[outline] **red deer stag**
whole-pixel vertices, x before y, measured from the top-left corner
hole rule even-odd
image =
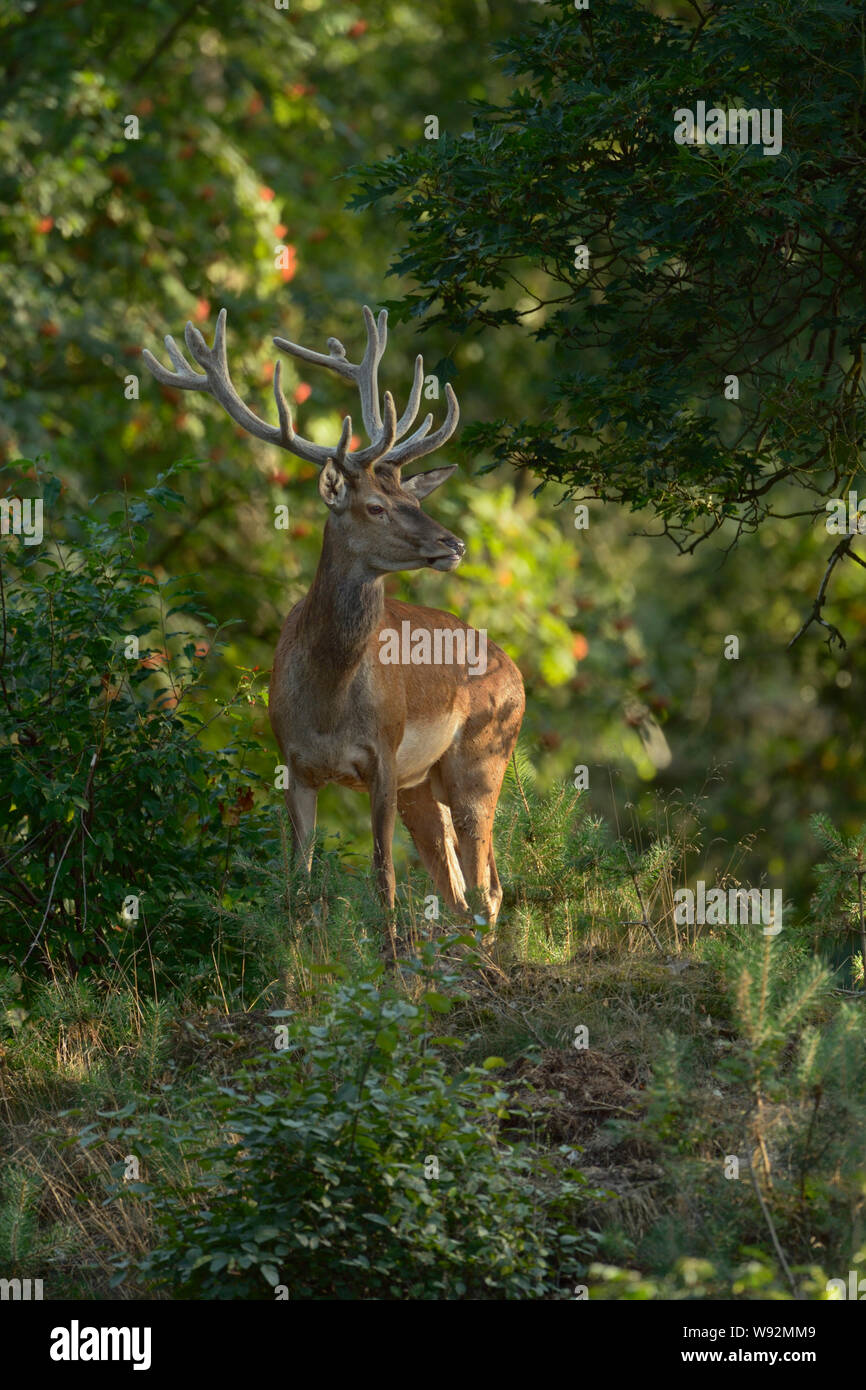
[[[370,794],[376,880],[385,903],[393,909],[395,894],[392,839],[398,809],[439,894],[451,908],[468,914],[474,889],[488,920],[494,922],[503,899],[492,847],[492,824],[505,770],[518,735],[525,703],[522,679],[513,661],[494,644],[487,644],[486,670],[476,673],[454,657],[483,638],[450,613],[395,601],[384,593],[386,574],[427,567],[446,572],[460,564],[465,543],[421,511],[420,502],[456,470],[453,464],[401,479],[401,469],[450,439],[460,413],[451,385],[446,385],[447,413],[443,424],[431,435],[432,414],[404,439],[418,412],[424,375],[419,354],[407,408],[398,421],[391,392],[379,396],[378,369],[387,341],[387,310],[375,317],[365,306],[367,346],[360,364],[349,363],[342,343],[331,337],[327,356],[277,337],[274,345],[305,362],[326,367],[357,385],[369,446],[351,451],[352,423],[347,415],[337,444],[323,447],[297,435],[281,386],[279,361],[272,378],[279,425],[267,425],[242,402],[231,381],[226,356],[226,311],[221,309],[211,349],[192,323],[185,327],[186,346],[203,373],[193,370],[170,336],[164,340],[174,371],[163,368],[147,350],[142,355],[151,372],[164,386],[210,393],[245,431],[320,467],[319,492],[329,510],[317,572],[309,592],[288,614],[277,646],[270,685],[269,718],[289,776],[285,797],[296,849],[311,869],[318,789],[331,782]],[[403,662],[385,661],[383,642],[403,633]],[[411,636],[413,652],[422,664],[408,663],[405,636]],[[430,659],[448,645],[451,661]]]

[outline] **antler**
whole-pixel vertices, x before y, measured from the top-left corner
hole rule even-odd
[[[316,444],[295,433],[290,410],[281,387],[281,364],[277,362],[274,373],[273,387],[280,425],[273,426],[260,419],[239,397],[231,381],[226,356],[226,311],[223,307],[219,313],[212,347],[208,348],[199,330],[188,321],[184,335],[189,352],[203,370],[203,375],[192,368],[170,335],[164,338],[166,349],[175,371],[168,370],[145,348],[142,353],[143,360],[153,375],[161,384],[179,389],[208,392],[220,403],[232,419],[250,434],[276,445],[321,468],[332,458],[342,463],[347,457],[348,442],[351,436],[351,419],[346,417],[336,449]]]
[[[434,450],[452,436],[459,419],[459,408],[450,383],[445,387],[448,409],[444,423],[432,436],[429,432],[433,417],[430,413],[415,432],[395,449],[395,442],[403,437],[417,414],[423,380],[423,358],[416,357],[414,380],[407,407],[398,422],[392,394],[386,390],[380,411],[377,370],[387,343],[387,310],[380,311],[378,325],[369,307],[363,307],[367,333],[367,348],[360,364],[348,363],[344,346],[335,338],[328,339],[329,355],[321,354],[278,337],[273,340],[277,347],[311,363],[327,366],[358,385],[365,428],[371,442],[367,448],[352,452],[347,448],[352,435],[351,416],[345,416],[337,447],[318,445],[295,433],[291,412],[281,387],[281,362],[276,363],[272,382],[280,426],[273,426],[260,419],[239,397],[230,378],[226,349],[226,309],[219,310],[213,344],[209,349],[200,331],[189,321],[183,333],[188,350],[203,372],[195,372],[170,335],[163,340],[174,371],[163,366],[146,348],[142,353],[143,360],[157,381],[166,386],[210,393],[245,431],[322,468],[331,459],[350,472],[359,472],[376,464],[399,467]]]
[[[397,468],[437,449],[452,436],[459,420],[459,406],[450,384],[446,384],[445,392],[448,405],[445,421],[433,435],[428,434],[434,419],[429,413],[415,432],[395,448],[395,441],[402,439],[417,416],[424,376],[422,355],[416,356],[413,382],[407,406],[391,435],[388,410],[393,408],[393,399],[387,390],[384,395],[385,417],[384,424],[379,405],[378,368],[387,344],[387,310],[381,310],[377,321],[369,307],[364,305],[363,312],[367,335],[367,346],[361,362],[354,365],[347,360],[345,347],[337,338],[327,339],[328,355],[317,352],[279,337],[273,339],[275,346],[304,361],[329,368],[358,386],[365,429],[372,443],[368,449],[348,457],[363,466],[388,465]]]

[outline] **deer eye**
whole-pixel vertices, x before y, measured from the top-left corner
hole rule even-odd
[[[374,504],[369,504],[367,508],[369,514],[374,516],[383,515],[385,511],[384,507]]]

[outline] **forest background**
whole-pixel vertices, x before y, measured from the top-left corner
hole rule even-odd
[[[210,338],[219,307],[229,309],[230,361],[242,395],[267,416],[276,332],[320,349],[332,333],[356,352],[361,334],[360,304],[393,306],[386,383],[405,393],[414,352],[424,350],[427,371],[456,385],[465,426],[498,419],[544,431],[560,407],[550,396],[563,336],[535,336],[547,311],[529,312],[552,281],[527,239],[515,248],[498,302],[511,305],[513,322],[422,326],[437,283],[434,268],[423,266],[424,300],[412,275],[388,276],[407,238],[386,201],[364,199],[361,166],[432,158],[424,122],[435,115],[446,148],[466,140],[484,103],[508,102],[518,82],[490,49],[571,8],[523,3],[351,6],[295,0],[289,8],[211,4],[4,6],[4,83],[0,196],[0,313],[3,321],[0,453],[6,495],[37,494],[36,473],[61,480],[47,523],[53,535],[74,534],[73,512],[107,490],[141,492],[178,460],[196,461],[174,485],[183,499],[148,519],[148,562],[158,581],[193,573],[217,624],[239,620],[205,670],[209,687],[223,700],[251,671],[267,672],[282,618],[312,580],[324,519],[311,468],[243,436],[211,402],[157,387],[139,356],[190,319]],[[591,805],[609,816],[614,802],[645,807],[649,790],[705,792],[709,827],[729,844],[746,840],[743,881],[772,881],[795,899],[808,890],[816,846],[807,822],[817,810],[850,829],[862,811],[863,578],[853,564],[832,576],[832,615],[849,644],[829,646],[817,625],[786,649],[811,607],[832,548],[821,509],[779,504],[780,517],[750,529],[729,520],[690,554],[660,537],[652,486],[630,493],[628,507],[589,502],[589,529],[578,529],[572,492],[511,461],[484,473],[497,456],[469,433],[445,451],[462,469],[430,509],[467,540],[468,559],[454,576],[420,574],[394,579],[395,593],[451,609],[486,630],[521,664],[529,699],[522,743],[542,786],[571,781],[575,765],[589,765]],[[340,385],[289,360],[284,378],[303,432],[322,442],[334,438],[350,401]],[[319,820],[364,848],[364,803],[333,791],[324,795]],[[275,797],[264,705],[252,727],[266,744],[248,760],[258,799]],[[694,24],[696,5],[623,6],[622,58],[643,41],[626,30],[642,10]],[[695,409],[703,378],[697,334],[694,360],[677,361],[680,388]],[[621,352],[601,365],[612,382],[629,374]],[[447,258],[448,228],[440,225],[429,254]],[[746,218],[741,230],[747,254],[762,252]],[[726,635],[739,637],[739,660],[724,659]],[[278,505],[289,505],[289,529],[274,526]],[[598,389],[575,376],[575,397]],[[134,115],[139,138],[124,138]],[[218,722],[206,736],[225,742]]]

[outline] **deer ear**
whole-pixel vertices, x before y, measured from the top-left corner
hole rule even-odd
[[[457,465],[451,465],[433,469],[402,480],[402,488],[411,494],[418,500],[422,500],[443,483],[456,471]]]
[[[321,497],[328,507],[337,513],[342,512],[348,504],[349,498],[349,489],[345,475],[330,458],[323,467],[319,476],[318,489]]]

